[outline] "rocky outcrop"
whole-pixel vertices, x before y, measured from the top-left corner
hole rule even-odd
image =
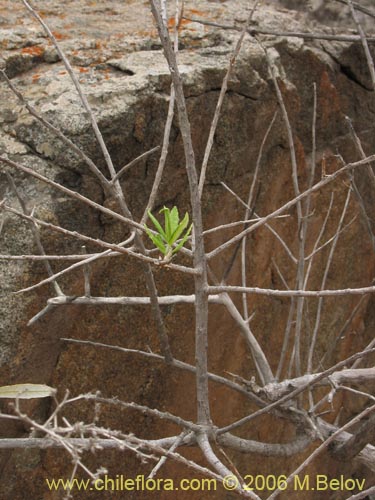
[[[62,342],[61,337],[87,339],[143,350],[147,345],[157,352],[159,348],[150,311],[140,306],[129,308],[116,306],[79,308],[73,305],[56,309],[28,328],[27,321],[43,308],[53,292],[49,285],[18,296],[11,293],[35,283],[45,276],[43,264],[1,260],[2,291],[0,301],[0,383],[39,382],[59,387],[60,396],[67,389],[76,394],[93,390],[180,414],[186,419],[195,419],[193,378],[139,357]],[[117,169],[148,149],[161,144],[171,81],[147,4],[136,1],[68,2],[41,1],[37,4],[70,59],[97,118]],[[317,88],[317,178],[338,169],[337,152],[347,161],[358,159],[344,116],[350,117],[367,153],[375,151],[374,124],[375,102],[360,43],[307,42],[296,38],[267,36],[263,39],[274,61],[294,131],[301,185],[306,185],[311,161],[311,131],[314,82]],[[243,218],[243,207],[219,184],[223,181],[245,200],[262,140],[278,105],[262,49],[250,37],[246,38],[230,82],[211,157],[204,197],[204,212],[206,228]],[[0,41],[2,65],[25,99],[76,143],[104,170],[104,162],[85,114],[63,64],[38,25],[18,6],[8,0],[2,6],[9,9],[9,16],[0,11]],[[107,207],[116,208],[81,161],[31,116],[3,82],[0,97],[0,152]],[[198,164],[202,157],[223,76],[238,33],[185,20],[180,31],[180,59]],[[129,229],[110,218],[15,170],[12,174],[21,194],[39,218],[94,237],[119,242],[125,239]],[[328,352],[327,363],[363,348],[373,339],[374,300],[370,295],[361,301],[354,296],[328,300],[322,316],[316,363]],[[18,500],[26,498],[59,498],[45,486],[45,478],[69,477],[71,463],[61,451],[1,452],[2,498]],[[328,289],[371,285],[375,262],[366,226],[361,220],[361,205],[353,195],[346,221],[356,218],[341,235],[328,278]],[[256,207],[257,214],[266,214],[293,197],[288,142],[280,113],[264,149]],[[215,373],[235,373],[249,380],[255,373],[243,340],[220,306],[214,306],[210,319],[210,366]],[[295,272],[282,248],[265,229],[250,237],[248,263],[249,283],[267,288],[285,288],[279,273],[292,284]],[[92,295],[145,295],[145,284],[138,264],[124,257],[94,264],[91,270]],[[248,305],[256,313],[252,325],[272,364],[276,369],[289,309],[289,300],[252,297]],[[171,204],[190,209],[181,138],[176,119],[172,128],[170,153],[156,206]],[[180,359],[190,361],[195,357],[191,306],[166,306],[164,312],[174,354]],[[133,215],[139,220],[150,192],[158,160],[152,155],[125,174],[122,181]],[[315,196],[310,225],[311,246],[320,231],[333,193],[334,203],[326,229],[327,238],[335,232],[348,189],[344,179]],[[229,24],[238,24],[248,16],[247,1],[185,2],[184,15]],[[134,432],[146,438],[165,435],[165,425],[139,413],[124,413],[103,405],[100,416],[101,425]],[[2,219],[1,254],[36,254],[30,226],[8,214]],[[276,31],[307,30],[310,26],[299,13],[277,10],[271,1],[255,15],[254,26]],[[253,409],[238,396],[212,386],[213,415],[218,425],[226,424]],[[237,455],[233,457],[243,474],[284,474],[301,461],[301,455],[287,460]],[[113,476],[123,473],[132,478],[147,469],[131,455],[104,452],[86,459],[91,468],[103,463]],[[273,442],[287,442],[295,431],[268,416],[246,431],[246,437]],[[347,474],[365,478],[368,471],[350,464],[338,464],[327,454],[309,469],[309,473]],[[81,242],[42,230],[43,243],[48,254],[81,253]],[[191,280],[170,271],[156,270],[159,294],[191,291]],[[81,295],[84,289],[81,270],[64,277],[59,284],[67,295]],[[294,222],[280,222],[281,235],[295,252],[298,246]],[[357,180],[368,213],[373,219],[373,195],[363,174]],[[93,405],[83,405],[65,414],[69,421],[93,419]],[[309,288],[318,289],[327,252],[321,252]],[[21,436],[29,430],[1,421],[2,436]],[[0,197],[17,203],[4,174],[0,172]],[[49,403],[33,404],[25,409],[41,418],[50,411]],[[214,262],[216,273],[225,273],[232,252],[228,252]],[[341,418],[359,410],[362,403],[345,400]],[[183,477],[189,473],[172,464],[166,466],[164,476]],[[227,280],[239,283],[240,270],[234,265]],[[179,493],[179,500],[201,498],[201,493]],[[96,499],[96,492],[76,493],[76,499]],[[340,339],[336,339],[351,314],[353,318]],[[220,243],[220,236],[207,241],[208,248]],[[145,493],[130,493],[129,498],[149,498]],[[332,421],[341,410],[339,404],[332,409]],[[287,498],[299,498],[300,492],[289,492]],[[223,492],[217,492],[215,498],[232,498]],[[317,499],[313,492],[303,492],[306,498]],[[55,271],[67,264],[53,262]],[[87,252],[96,251],[98,247],[87,245]],[[311,301],[311,319],[317,305]],[[110,497],[125,498],[121,492]]]

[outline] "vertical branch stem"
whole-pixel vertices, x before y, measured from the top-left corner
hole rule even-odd
[[[245,212],[244,220],[248,220],[251,216],[252,206],[254,198],[255,187],[258,179],[259,170],[265,144],[273,126],[277,116],[277,110],[274,114],[270,124],[268,127],[261,144],[257,160],[253,178],[250,188],[247,202],[247,206]],[[241,275],[242,286],[247,287],[246,272],[246,251],[247,237],[245,236],[242,241],[241,252]],[[242,298],[244,317],[245,321],[249,318],[247,302],[247,298],[246,294],[242,294]],[[247,227],[245,224],[244,229]]]
[[[157,170],[148,203],[143,215],[141,222],[143,225],[146,221],[148,211],[152,209],[154,205],[166,162],[169,146],[171,128],[174,116],[175,98],[175,90],[172,82],[170,90],[170,95],[167,118],[164,131],[162,150]],[[179,7],[179,0],[176,0],[176,2],[174,32],[174,50],[177,55],[178,49],[178,31],[180,10]],[[167,18],[166,5],[162,4],[162,9],[164,25],[167,26]]]
[[[275,88],[277,97],[283,117],[288,139],[292,169],[292,179],[296,198],[300,195],[300,191],[298,179],[298,168],[295,149],[293,134],[288,114],[280,88],[276,76],[274,68],[274,64],[265,48],[258,41],[264,52],[266,57],[270,72]],[[300,200],[296,205],[297,212],[298,230],[299,249],[297,271],[297,285],[298,289],[303,289],[305,262],[305,254],[306,228],[303,223],[303,212],[302,203]],[[296,311],[295,340],[293,353],[295,364],[296,375],[301,375],[301,354],[300,349],[304,302],[304,296],[297,299]]]
[[[260,0],[256,0],[254,5],[243,28],[234,50],[231,55],[228,68],[221,87],[219,97],[210,129],[201,169],[199,184],[199,196],[202,196],[208,162],[211,151],[216,130],[221,111],[222,106],[227,89],[229,79],[232,73],[236,59],[239,53],[245,36],[248,30],[249,25]]]
[[[321,291],[325,288],[328,275],[329,271],[337,244],[338,239],[340,232],[342,226],[346,215],[349,204],[351,193],[351,189],[349,188],[346,199],[344,207],[340,218],[336,232],[336,235],[333,241],[329,254],[323,277],[321,287]],[[318,332],[320,324],[321,312],[323,304],[323,298],[319,297],[318,306],[316,316],[315,324],[310,346],[308,356],[307,373],[311,373],[312,368],[313,356],[315,348],[317,337]]]
[[[150,0],[152,13],[155,19],[166,59],[168,63],[173,84],[175,89],[179,123],[183,142],[186,164],[187,175],[189,183],[193,222],[194,222],[194,265],[199,274],[195,276],[195,312],[196,316],[195,337],[196,378],[197,400],[197,415],[198,423],[207,425],[211,423],[208,390],[207,358],[208,344],[207,334],[208,318],[208,290],[206,257],[204,248],[202,215],[194,150],[192,142],[190,122],[188,116],[181,77],[178,66],[175,52],[172,46],[167,28],[164,24],[156,0]]]

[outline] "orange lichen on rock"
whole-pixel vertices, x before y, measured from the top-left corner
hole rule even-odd
[[[53,36],[57,39],[55,40],[62,40],[66,38],[66,35],[65,35],[61,33],[56,31],[52,31]]]
[[[179,26],[186,26],[187,24],[191,24],[191,21],[186,19],[181,19],[179,23]],[[175,18],[173,17],[168,20],[168,26],[169,28],[173,28],[175,25]]]
[[[206,13],[202,11],[195,9],[187,9],[185,12],[184,10],[185,14],[186,14],[202,16],[204,16]]]
[[[33,46],[29,47],[25,47],[21,49],[21,52],[24,54],[28,54],[34,56],[41,56],[44,52],[45,51],[43,47],[37,46]]]

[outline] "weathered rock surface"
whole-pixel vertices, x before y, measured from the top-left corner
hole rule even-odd
[[[159,349],[150,311],[141,307],[80,308],[72,306],[55,310],[29,328],[26,322],[43,307],[53,292],[48,286],[19,296],[10,293],[36,282],[46,275],[43,265],[14,261],[0,261],[2,284],[0,311],[0,376],[2,384],[28,381],[46,383],[75,394],[92,390],[177,413],[188,419],[195,419],[193,378],[188,374],[169,371],[165,366],[129,355],[61,342],[60,337],[87,339],[138,349]],[[146,1],[63,2],[40,0],[37,5],[69,57],[98,120],[117,169],[141,153],[161,143],[171,81]],[[361,46],[267,36],[263,42],[271,48],[295,135],[301,185],[306,185],[311,161],[311,131],[314,82],[317,87],[317,178],[338,168],[337,151],[347,160],[358,159],[344,117],[350,116],[368,154],[375,150],[374,129],[375,102]],[[210,161],[204,199],[205,224],[209,227],[243,218],[243,207],[220,186],[222,180],[246,200],[262,138],[278,106],[262,49],[248,37],[245,41],[229,86]],[[65,67],[40,28],[17,3],[4,0],[0,10],[0,42],[2,65],[27,100],[64,132],[104,169],[104,162]],[[105,205],[114,207],[82,162],[31,116],[3,82],[0,88],[0,152]],[[200,163],[218,95],[237,33],[186,21],[182,22],[180,59],[197,157]],[[127,235],[126,227],[24,175],[13,171],[17,185],[36,215],[44,220],[109,241],[122,241]],[[45,478],[70,477],[71,463],[61,451],[12,451],[1,454],[1,498],[16,500],[31,498],[55,499],[61,496],[46,489]],[[316,362],[328,351],[327,364],[366,346],[373,338],[375,319],[373,297],[363,299],[342,339],[335,340],[360,299],[356,297],[328,299],[323,310]],[[375,260],[358,201],[353,196],[346,222],[358,217],[341,235],[328,278],[328,289],[371,285]],[[293,197],[288,142],[280,115],[265,145],[256,210],[263,216]],[[210,316],[210,366],[216,374],[235,373],[249,380],[255,372],[244,341],[219,305]],[[274,261],[291,287],[296,273],[278,241],[264,228],[249,239],[249,285],[284,289]],[[123,258],[92,265],[92,295],[145,295],[145,284],[138,264]],[[254,296],[248,304],[256,314],[251,326],[276,369],[290,302]],[[176,203],[182,210],[190,209],[181,139],[176,119],[172,129],[171,148],[157,206]],[[195,360],[191,307],[175,305],[164,310],[173,351],[180,360]],[[333,210],[327,224],[326,239],[335,232],[348,189],[343,179],[314,197],[309,243],[312,248],[334,194]],[[247,1],[185,1],[185,15],[229,24],[240,23],[248,14]],[[153,156],[133,168],[123,179],[124,188],[136,220],[140,218],[152,185],[158,157]],[[141,414],[125,415],[111,407],[101,408],[101,425],[133,432],[148,438],[165,435],[165,425]],[[10,215],[5,216],[0,242],[2,254],[36,254],[29,226]],[[225,389],[212,387],[212,404],[215,421],[221,426],[250,412],[251,406]],[[271,1],[254,17],[255,26],[276,30],[309,29],[300,13],[276,9]],[[241,474],[285,474],[301,461],[301,455],[285,460],[235,455]],[[103,452],[86,460],[91,468],[103,463],[114,478],[118,473],[133,477],[146,470],[132,455]],[[296,430],[266,417],[241,435],[269,442],[287,442]],[[356,465],[335,463],[327,454],[307,471],[311,474],[328,473],[333,477],[343,474],[366,478],[367,471]],[[159,294],[191,291],[191,282],[172,271],[156,271]],[[42,231],[43,241],[49,254],[81,252],[81,242]],[[83,293],[82,272],[76,271],[60,282],[66,295],[78,295]],[[277,227],[294,252],[298,249],[295,225],[286,219]],[[328,249],[319,255],[308,287],[319,290]],[[374,200],[364,173],[357,178],[369,215],[374,218]],[[92,404],[65,413],[69,420],[88,420],[94,416]],[[26,435],[27,430],[1,421],[2,436]],[[186,477],[191,473],[173,464],[166,465],[164,477]],[[0,197],[15,203],[4,174],[0,172]],[[41,417],[49,412],[49,403],[27,405],[30,412]],[[217,273],[224,272],[232,254],[228,252],[213,263]],[[179,492],[178,499],[202,499],[202,492]],[[346,404],[341,419],[359,409],[362,402]],[[97,492],[76,493],[76,499],[97,499]],[[228,282],[240,283],[240,271],[235,265]],[[132,492],[127,498],[149,498],[149,494]],[[214,498],[233,498],[227,493],[217,491]],[[288,491],[286,498],[300,498],[300,492]],[[221,240],[217,236],[207,242],[210,249]],[[323,498],[346,498],[343,491]],[[318,499],[314,492],[304,492],[304,498]],[[332,411],[332,421],[340,410],[338,403]],[[124,493],[114,492],[110,498],[124,498]],[[317,304],[311,300],[311,319]],[[64,265],[52,263],[56,270]]]
[[[343,26],[354,29],[356,28],[346,1],[338,0],[333,0],[329,2],[322,0],[307,0],[304,2],[297,0],[278,0],[278,3],[282,6],[292,10],[299,11],[304,18],[307,19],[331,26]],[[357,14],[363,28],[372,32],[373,22],[373,18],[367,15],[363,12],[359,11]],[[363,8],[371,10],[374,6],[372,0],[362,0],[360,4]]]

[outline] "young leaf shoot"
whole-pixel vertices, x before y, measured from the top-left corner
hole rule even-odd
[[[164,229],[157,219],[152,215],[151,211],[148,211],[148,215],[154,226],[157,232],[156,234],[153,232],[145,225],[145,229],[147,234],[151,240],[164,256],[164,261],[169,261],[182,247],[186,242],[190,234],[192,227],[192,223],[188,228],[189,218],[187,211],[184,217],[180,222],[179,213],[177,207],[175,206],[171,209],[164,206],[159,213],[164,213]]]

